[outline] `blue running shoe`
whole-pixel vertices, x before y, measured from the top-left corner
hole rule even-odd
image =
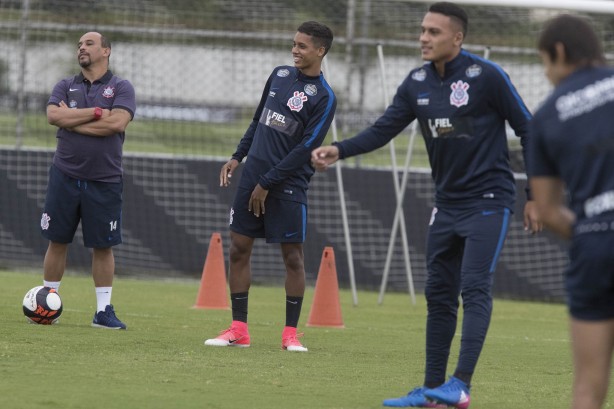
[[[411,391],[405,396],[398,398],[387,399],[383,401],[383,406],[394,407],[413,407],[436,408],[445,408],[448,406],[427,399],[424,393],[428,389],[424,387],[418,387]]]
[[[424,395],[429,399],[460,409],[468,409],[470,402],[470,389],[463,381],[451,375],[448,382],[436,388],[425,390]]]
[[[107,305],[104,311],[96,312],[92,323],[92,327],[104,328],[109,329],[126,329],[126,325],[123,323],[116,317],[114,309],[112,305]]]

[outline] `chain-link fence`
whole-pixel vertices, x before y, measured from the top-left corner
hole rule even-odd
[[[111,70],[134,83],[137,96],[137,116],[127,129],[125,171],[126,192],[124,243],[117,252],[119,270],[145,269],[150,273],[168,274],[171,269],[198,275],[202,249],[213,231],[222,231],[227,243],[227,214],[232,192],[217,187],[219,167],[234,150],[252,117],[268,75],[276,65],[292,64],[290,48],[297,26],[305,20],[318,20],[330,26],[336,35],[333,47],[326,59],[325,75],[338,96],[336,123],[340,139],[350,137],[376,119],[385,109],[385,93],[390,98],[410,70],[422,64],[418,41],[420,23],[429,4],[404,0],[347,0],[343,1],[169,0],[0,0],[0,233],[0,264],[40,264],[45,245],[38,228],[51,153],[56,145],[55,128],[47,124],[45,109],[51,90],[58,80],[79,73],[76,44],[83,32],[99,31],[112,41]],[[563,11],[491,6],[466,6],[471,21],[465,48],[499,63],[510,75],[529,108],[534,110],[550,89],[533,46],[544,18]],[[384,149],[343,162],[347,181],[344,192],[357,270],[362,273],[362,283],[372,289],[380,279],[394,212],[390,150]],[[563,292],[560,272],[567,256],[547,235],[529,239],[523,229],[521,211],[517,210],[500,263],[502,294],[512,293],[527,298],[560,297]],[[331,175],[316,174],[310,192],[310,233],[305,249],[312,278],[324,244],[346,252],[341,223],[339,195]],[[432,202],[432,185],[426,169],[413,169],[404,202],[415,280],[419,289],[425,278],[423,240]],[[255,254],[253,268],[257,278],[284,277],[277,248],[261,246]],[[614,32],[612,15],[588,15],[610,50]],[[391,269],[390,286],[402,289],[406,284],[402,250],[399,243]],[[422,140],[417,138],[410,166],[429,168]],[[405,157],[409,131],[394,140],[399,158]],[[89,264],[88,254],[71,254],[71,266]],[[382,78],[377,49],[381,45],[386,76]],[[344,257],[338,257],[342,281],[347,280]],[[522,166],[521,160],[512,162],[518,171]],[[517,147],[517,138],[510,137],[510,144]]]
[[[417,43],[421,20],[428,5],[409,1],[391,0],[300,1],[212,0],[108,0],[104,1],[38,0],[0,0],[0,144],[11,146],[33,146],[51,148],[55,147],[54,128],[46,124],[44,110],[53,85],[60,79],[77,73],[76,43],[82,33],[99,30],[112,40],[111,68],[117,74],[130,80],[136,88],[138,103],[137,117],[130,127],[125,147],[127,151],[190,154],[227,157],[243,133],[259,100],[265,80],[274,66],[291,63],[290,47],[296,28],[304,20],[318,20],[330,25],[336,36],[328,61],[329,72],[325,73],[338,97],[337,122],[341,138],[350,136],[374,120],[383,110],[385,104],[376,51],[377,43],[383,46],[387,75],[384,85],[390,96],[410,69],[422,63]],[[534,109],[548,91],[534,48],[536,34],[543,19],[550,13],[538,9],[466,6],[470,17],[470,28],[465,48],[481,54],[486,52],[509,73],[530,108]],[[607,44],[612,44],[612,17],[593,15],[592,19],[601,31]],[[388,151],[384,150],[359,159],[366,164],[387,165]],[[413,161],[414,166],[429,166],[419,142]],[[401,152],[406,147],[402,137],[396,145]]]

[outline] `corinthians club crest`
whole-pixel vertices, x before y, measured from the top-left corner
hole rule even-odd
[[[469,84],[460,80],[451,84],[450,104],[457,107],[460,107],[468,104],[469,96],[466,90],[469,88]]]
[[[292,111],[294,111],[299,112],[303,107],[303,102],[307,101],[308,99],[304,92],[294,91],[294,93],[292,97],[288,100],[287,105],[290,109]]]
[[[112,86],[108,86],[104,88],[102,95],[106,98],[110,98],[114,97],[114,89]]]

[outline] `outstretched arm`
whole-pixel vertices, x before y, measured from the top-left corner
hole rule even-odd
[[[312,151],[311,158],[312,166],[318,171],[322,171],[326,170],[329,166],[335,163],[339,158],[339,148],[333,145],[328,146],[322,146],[317,148]]]

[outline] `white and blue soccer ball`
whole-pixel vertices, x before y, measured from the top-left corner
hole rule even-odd
[[[55,323],[62,313],[63,307],[61,299],[56,290],[48,287],[38,286],[29,290],[24,297],[23,302],[23,311],[26,318],[32,323],[44,325],[50,325]]]

